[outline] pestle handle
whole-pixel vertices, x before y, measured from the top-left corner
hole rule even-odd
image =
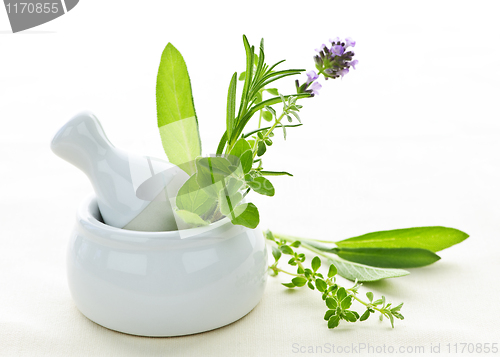
[[[82,112],[75,116],[59,129],[51,142],[51,149],[55,154],[77,167],[89,176],[95,163],[104,157],[112,151],[116,150],[107,137],[100,123],[93,113],[87,112]]]
[[[176,166],[166,161],[128,153],[113,146],[110,142],[97,118],[91,112],[82,112],[70,119],[55,135],[51,142],[51,149],[57,155],[75,166],[85,173],[91,182],[96,194],[97,202],[103,219],[106,224],[119,228],[148,231],[155,230],[173,230],[177,228],[170,200],[175,197],[178,189],[187,179],[186,174]]]

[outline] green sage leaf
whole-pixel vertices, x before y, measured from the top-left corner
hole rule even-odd
[[[225,180],[233,171],[230,161],[225,158],[219,157],[204,157],[196,160],[197,175],[197,181],[200,187],[204,189],[212,196],[217,197],[220,190],[225,184]]]
[[[223,215],[228,216],[229,216],[231,211],[233,211],[236,206],[241,202],[242,198],[243,198],[241,193],[237,192],[230,196],[225,195],[225,189],[220,190],[219,198],[220,210]]]
[[[157,113],[158,125],[164,150],[170,162],[178,166],[190,175],[196,173],[195,158],[201,155],[201,143],[199,134],[197,117],[195,112],[189,75],[183,58],[179,51],[169,42],[162,53],[157,79],[156,91]]]
[[[425,266],[433,263],[440,259],[440,257],[429,250],[416,248],[337,248],[336,254],[340,257],[345,260],[375,267],[386,268],[411,268]]]
[[[246,203],[237,206],[231,214],[231,222],[236,225],[241,225],[252,229],[257,227],[260,221],[259,214],[257,207],[252,203]]]
[[[184,210],[176,210],[175,213],[176,214],[186,223],[195,227],[205,226],[209,224],[210,223],[204,220],[198,215],[192,212],[191,212]]]
[[[240,138],[235,144],[231,150],[229,154],[237,157],[241,159],[242,154],[248,150],[251,150],[251,147],[247,140]]]
[[[176,205],[179,210],[185,210],[200,216],[206,213],[216,204],[216,200],[205,191],[206,190],[201,189],[197,181],[196,175],[193,175],[187,180],[179,190],[176,197]]]
[[[264,177],[260,176],[255,178],[251,182],[247,182],[248,186],[250,187],[256,192],[263,195],[270,196],[274,196],[275,192],[275,190],[272,184],[269,180]]]
[[[437,226],[421,227],[374,232],[336,242],[337,247],[350,248],[418,248],[425,249],[436,252],[461,242],[470,236],[469,235],[457,229]]]
[[[247,174],[250,171],[252,167],[253,161],[253,157],[252,152],[251,150],[247,150],[241,155],[240,160],[242,167],[243,173]]]
[[[349,280],[354,281],[357,279],[360,282],[364,282],[375,281],[388,278],[392,278],[404,276],[410,274],[408,271],[400,269],[396,269],[378,268],[360,264],[347,261],[333,256],[330,260],[336,267],[339,275]]]

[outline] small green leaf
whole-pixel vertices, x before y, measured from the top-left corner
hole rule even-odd
[[[197,181],[196,174],[188,179],[179,190],[176,197],[176,205],[179,210],[183,210],[191,212],[199,216],[201,216],[209,211],[213,208],[216,202],[215,198],[211,197],[206,191],[200,188]]]
[[[347,309],[351,306],[352,302],[352,298],[351,296],[347,296],[341,301],[341,305],[342,309]]]
[[[229,154],[240,158],[243,154],[245,151],[250,150],[251,152],[251,147],[247,140],[240,138],[234,145]]]
[[[300,266],[298,266],[297,270],[297,274],[303,274],[304,273],[304,269]]]
[[[275,109],[269,106],[265,106],[265,108],[268,112],[272,114],[273,117],[276,117],[276,111],[274,110]]]
[[[394,317],[395,317],[401,320],[404,320],[404,316],[401,314],[397,312],[393,312]]]
[[[377,306],[383,303],[383,300],[382,299],[378,299],[374,301],[371,303],[375,306]]]
[[[391,311],[392,313],[399,312],[403,305],[403,303],[401,303],[401,304],[391,309]]]
[[[270,230],[266,230],[264,233],[265,238],[268,240],[275,241],[274,235],[273,234]]]
[[[260,219],[258,210],[256,206],[252,203],[246,203],[237,206],[233,211],[231,215],[232,219],[231,218],[231,222],[236,225],[242,225],[249,228],[255,228],[258,226]]]
[[[331,298],[326,298],[325,302],[328,308],[331,309],[336,309],[337,307],[337,301],[335,299]]]
[[[206,188],[207,193],[217,196],[221,188],[226,177],[230,176],[233,172],[230,161],[225,158],[219,157],[204,157],[196,160],[197,174],[197,182],[201,188]]]
[[[307,286],[308,284],[308,286],[311,290],[315,290],[315,288],[311,281],[308,281]]]
[[[267,111],[263,111],[262,114],[263,119],[269,122],[273,120],[273,117],[271,113]]]
[[[279,249],[273,246],[272,249],[272,254],[276,262],[280,259],[282,253],[281,252]]]
[[[361,316],[359,320],[362,321],[364,321],[368,319],[370,315],[370,311],[368,310],[366,310]]]
[[[316,256],[312,259],[311,266],[312,270],[315,272],[319,269],[321,265],[321,261],[319,257],[317,256]]]
[[[337,270],[334,264],[331,264],[329,268],[328,275],[329,278],[331,278],[337,274]]]
[[[281,245],[279,248],[284,254],[293,255],[294,253],[292,249],[287,245]]]
[[[241,193],[237,192],[231,196],[227,196],[224,189],[220,190],[219,198],[220,210],[223,215],[228,216],[229,216],[230,212],[241,202],[242,198],[243,198]]]
[[[237,193],[244,184],[245,183],[241,180],[233,177],[230,177],[225,179],[225,187],[219,192],[222,192],[227,195],[232,196]]]
[[[256,177],[253,181],[249,182],[247,182],[248,186],[250,187],[256,192],[263,195],[270,196],[274,196],[275,192],[274,188],[272,184],[269,180],[264,177],[260,176],[262,177]]]
[[[259,157],[265,154],[267,148],[264,142],[263,141],[259,141],[258,144],[257,154]]]
[[[357,319],[356,314],[352,311],[346,311],[345,314],[345,320],[351,322],[356,322],[358,318]]]
[[[321,279],[316,279],[315,283],[316,287],[320,292],[324,292],[327,288],[328,287],[325,281]]]
[[[292,283],[282,283],[282,285],[288,288],[295,288],[295,285]]]
[[[393,329],[394,327],[394,320],[393,316],[390,312],[386,313],[388,314],[392,327]]]
[[[298,248],[300,246],[301,242],[297,240],[290,244],[291,247]]]
[[[243,173],[247,174],[251,169],[252,167],[253,162],[253,158],[252,151],[250,150],[246,150],[241,156],[240,160],[242,167]]]
[[[183,210],[176,210],[175,213],[186,223],[194,227],[196,227],[205,226],[209,224],[209,222],[204,221],[200,216],[196,214],[189,211]]]
[[[307,283],[307,279],[306,279],[302,277],[296,277],[292,279],[293,284],[298,287],[302,287],[303,286]]]
[[[425,249],[436,252],[461,242],[470,236],[459,230],[451,228],[435,226],[429,227],[421,227],[383,231],[370,233],[336,242],[337,246],[347,248],[418,248]]]
[[[300,124],[301,122],[301,120],[297,112],[296,111],[292,111],[290,112],[299,122]]]
[[[327,310],[324,316],[324,320],[328,321],[329,320],[331,316],[335,315],[336,311],[337,310]]]
[[[371,292],[367,292],[366,295],[370,302],[374,301],[373,300],[373,293]]]
[[[273,95],[278,96],[279,94],[277,89],[275,88],[270,88],[265,90],[267,91],[267,92]]]
[[[332,329],[338,326],[340,321],[340,316],[337,315],[332,315],[328,321],[328,328],[331,329]]]
[[[347,292],[346,292],[345,288],[342,287],[338,289],[337,294],[337,298],[340,302],[341,301],[347,296]]]
[[[245,71],[241,73],[238,78],[239,81],[244,81],[246,77],[246,73]]]
[[[343,259],[350,261],[375,267],[388,268],[409,268],[425,266],[433,263],[441,258],[430,250],[415,248],[338,248],[336,254]]]

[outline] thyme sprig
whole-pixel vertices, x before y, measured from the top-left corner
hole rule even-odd
[[[296,249],[302,246],[309,250],[314,251],[311,247],[298,240],[291,242],[286,239],[278,239],[271,231],[267,230],[264,234],[267,240],[272,241],[272,254],[275,260],[273,264],[268,267],[272,276],[276,276],[280,273],[288,274],[293,277],[289,283],[282,283],[285,287],[293,289],[306,286],[312,290],[316,290],[321,293],[322,299],[325,303],[327,310],[324,316],[324,320],[328,321],[328,328],[332,329],[338,327],[342,319],[347,322],[366,321],[372,313],[380,312],[380,321],[385,318],[389,319],[394,329],[394,317],[403,321],[404,317],[400,312],[403,303],[393,307],[391,303],[387,303],[385,296],[374,301],[374,296],[372,292],[366,292],[367,301],[363,300],[358,297],[359,289],[363,285],[356,280],[351,288],[346,288],[339,285],[336,281],[337,269],[334,264],[330,264],[326,276],[319,272],[322,263],[320,258],[316,256],[311,260],[310,268],[305,266],[306,257],[304,253],[297,252]],[[291,257],[287,262],[289,266],[296,267],[296,273],[291,272],[277,266],[284,254]],[[366,309],[362,315],[351,309],[353,301],[356,301],[364,306]]]

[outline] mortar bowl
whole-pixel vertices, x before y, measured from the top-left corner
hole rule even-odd
[[[267,278],[267,256],[265,240],[260,230],[234,225],[226,218],[204,227],[164,232],[143,232],[120,229],[106,225],[102,221],[95,197],[90,195],[79,207],[75,226],[71,234],[67,254],[67,268],[69,289],[77,307],[87,318],[109,329],[129,334],[145,336],[179,336],[207,331],[232,323],[249,313],[258,303],[263,295]]]

